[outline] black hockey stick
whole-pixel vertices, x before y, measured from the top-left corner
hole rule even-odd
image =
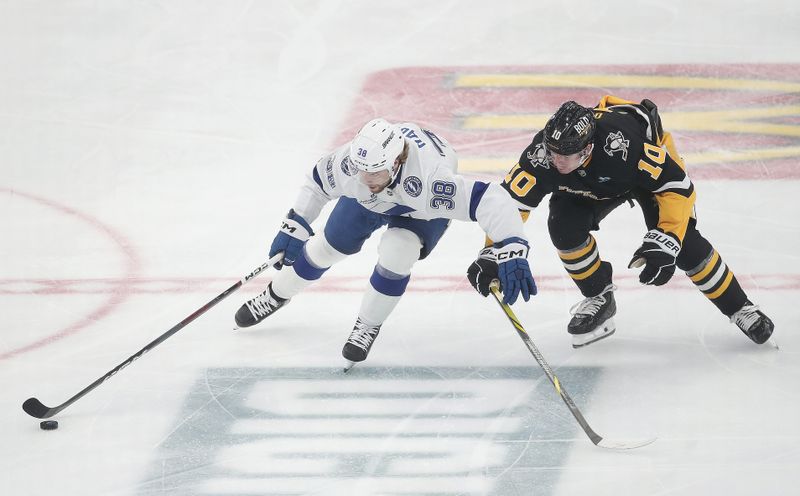
[[[597,434],[590,426],[571,398],[564,389],[545,359],[508,305],[502,302],[502,296],[498,288],[498,284],[494,282],[491,286],[491,290],[496,300],[529,350],[545,373],[559,395],[592,443],[600,447],[609,449],[624,450],[642,447],[653,443],[657,438],[619,442],[610,441]]]
[[[280,260],[284,254],[279,253],[244,277],[233,285],[147,345],[65,402],[55,407],[47,407],[35,397],[30,398],[23,403],[22,407],[25,412],[36,418],[43,419],[52,417],[66,408],[123,369],[173,335],[237,290],[243,285]]]

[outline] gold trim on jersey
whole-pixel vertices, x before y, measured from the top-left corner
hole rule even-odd
[[[686,232],[690,218],[692,217],[696,195],[693,190],[689,197],[673,192],[658,193],[654,195],[659,211],[659,220],[657,225],[661,230],[675,235],[682,242]]]
[[[662,147],[666,149],[669,156],[686,172],[686,166],[684,160],[680,155],[677,150],[675,143],[670,132],[664,131],[662,138],[658,144]]]
[[[638,167],[643,171],[650,174],[656,182],[663,171],[661,165],[665,163],[667,154],[679,166],[684,173],[684,180],[677,180],[665,183],[653,193],[658,206],[658,227],[665,232],[673,234],[682,242],[687,229],[689,220],[692,216],[696,197],[691,181],[686,174],[686,165],[678,152],[671,134],[660,130],[659,118],[647,113],[644,104],[639,104],[611,95],[604,95],[594,110],[602,111],[598,118],[607,110],[613,111],[613,106],[624,106],[638,112],[648,123],[648,129],[659,127],[652,130],[652,138],[657,140],[658,146],[645,142],[643,159],[639,161]],[[665,189],[670,191],[661,191]]]
[[[630,101],[611,95],[604,95],[601,99],[595,109],[600,110],[606,110],[608,107],[616,105],[638,105],[634,102]]]

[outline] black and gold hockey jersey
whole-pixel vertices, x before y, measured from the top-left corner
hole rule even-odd
[[[693,210],[695,198],[694,187],[686,173],[683,161],[677,153],[670,134],[663,132],[655,104],[646,100],[639,104],[606,95],[594,109],[596,127],[593,152],[585,164],[569,174],[561,174],[552,165],[543,143],[543,132],[539,131],[521,155],[519,161],[506,175],[503,186],[520,204],[522,211],[538,206],[542,199],[550,193],[573,195],[599,200],[627,197],[636,189],[652,192],[658,205],[659,217],[657,227],[682,241]]]

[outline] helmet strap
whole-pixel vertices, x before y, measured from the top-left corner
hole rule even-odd
[[[585,164],[591,156],[594,147],[594,143],[591,143],[580,152],[580,162],[581,166],[585,165]]]
[[[404,163],[400,161],[395,168],[393,165],[393,169],[391,172],[390,180],[388,185],[387,186],[387,187],[391,187],[395,186],[397,181],[399,177],[400,172]]]

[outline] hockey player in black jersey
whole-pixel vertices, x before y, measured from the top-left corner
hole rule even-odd
[[[647,99],[638,104],[606,95],[594,109],[586,108],[572,101],[564,103],[537,134],[505,178],[503,185],[520,204],[523,218],[550,193],[549,232],[563,265],[585,298],[571,309],[572,318],[567,327],[575,347],[581,347],[613,334],[616,309],[611,264],[601,259],[597,243],[591,232],[598,230],[600,221],[615,208],[634,199],[641,207],[648,231],[629,263],[629,268],[642,268],[638,278],[643,284],[660,286],[668,282],[677,267],[684,271],[702,293],[755,343],[762,344],[768,340],[774,329],[772,321],[749,300],[734,275],[711,244],[698,231],[694,209],[695,189],[676,150],[670,133],[663,131],[656,106]],[[468,277],[475,288],[485,296],[494,271],[492,262],[478,259],[469,267]]]

